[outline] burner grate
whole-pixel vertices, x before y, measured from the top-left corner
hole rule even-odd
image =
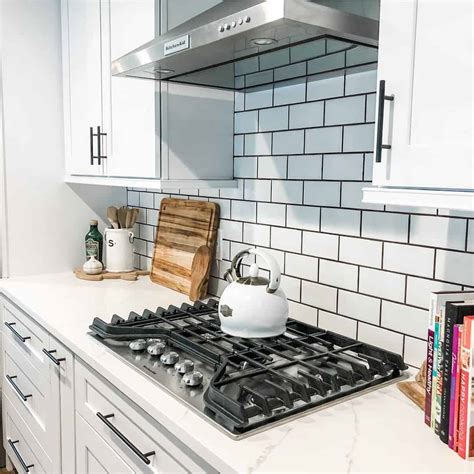
[[[162,337],[170,344],[213,366],[215,370],[204,395],[205,406],[234,434],[241,434],[263,425],[353,394],[357,392],[399,377],[407,367],[400,355],[292,319],[288,321],[286,333],[280,336],[264,339],[246,339],[230,336],[221,331],[217,311],[218,301],[211,300],[206,304],[198,301],[192,306],[184,303],[180,308],[171,306],[167,309],[159,308],[155,311],[145,310],[141,315],[132,312],[126,320],[114,314],[110,324],[96,317],[90,328],[99,338],[126,341],[137,338]]]

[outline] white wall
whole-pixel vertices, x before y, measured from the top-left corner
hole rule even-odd
[[[84,237],[89,228],[88,221],[92,218],[100,218],[103,227],[106,207],[112,204],[118,205],[125,202],[125,191],[121,189],[94,187],[71,187],[63,182],[64,164],[60,11],[60,2],[56,0],[1,0],[0,36],[1,46],[1,71],[0,82],[2,89],[3,152],[0,158],[5,180],[3,185],[0,172],[0,202],[3,196],[4,220],[0,219],[0,226],[4,229],[2,242],[3,260],[3,276],[15,276],[39,273],[70,270],[84,261]]]

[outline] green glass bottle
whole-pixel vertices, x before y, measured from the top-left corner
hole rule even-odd
[[[98,220],[90,220],[90,228],[89,232],[85,235],[85,242],[86,258],[93,256],[102,263],[103,239],[102,235],[98,229]]]

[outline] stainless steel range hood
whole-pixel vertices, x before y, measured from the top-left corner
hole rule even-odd
[[[112,75],[166,81],[181,82],[236,90],[234,63],[242,59],[327,36],[344,40],[349,48],[358,43],[376,47],[378,43],[378,21],[323,5],[314,0],[234,0],[223,2],[175,28],[167,33],[116,60],[112,64]]]

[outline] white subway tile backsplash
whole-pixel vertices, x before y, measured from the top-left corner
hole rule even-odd
[[[289,313],[290,317],[299,321],[316,326],[318,326],[318,310],[309,306],[291,301],[289,301]]]
[[[260,65],[261,70],[277,68],[277,67],[289,64],[290,58],[289,49],[281,49],[276,51],[275,51],[261,55],[259,59]]]
[[[359,277],[359,292],[361,293],[391,300],[403,302],[405,294],[405,276],[399,274],[368,268],[361,267]]]
[[[378,57],[378,49],[366,46],[357,46],[357,47],[349,49],[346,54],[346,66],[353,66],[372,62],[376,62]]]
[[[325,103],[325,115],[324,117],[325,125],[335,125],[355,123],[360,123],[365,121],[365,96],[352,96],[354,97],[349,97],[327,100]]]
[[[245,155],[271,155],[272,143],[272,133],[255,133],[257,134],[245,135]]]
[[[342,127],[332,127],[326,128],[310,129],[305,131],[305,153],[336,153],[342,151]]]
[[[370,65],[366,66],[362,66],[348,69],[346,75],[345,94],[348,95],[364,93],[372,93],[376,91],[377,83],[377,74],[376,65]]]
[[[432,277],[434,268],[434,249],[385,242],[384,246],[383,265],[384,269],[402,273],[427,277]]]
[[[347,337],[356,338],[357,330],[357,325],[356,321],[350,319],[345,317],[323,311],[319,311],[319,318],[318,320],[320,328],[347,336]]]
[[[383,327],[419,338],[425,338],[427,333],[428,323],[428,310],[419,309],[387,301],[382,301],[382,312],[381,323]]]
[[[310,102],[301,104],[297,104],[290,106],[289,111],[290,117],[289,124],[290,128],[306,128],[322,126],[323,125],[324,109],[324,102]]]
[[[374,144],[374,132],[375,128],[374,124],[365,124],[361,125],[350,125],[344,127],[344,133],[343,152],[369,152],[373,150]]]
[[[241,222],[235,222],[230,220],[220,219],[220,230],[221,228],[223,238],[229,240],[238,242],[242,241],[242,231],[243,227]]]
[[[282,272],[283,272],[285,264],[285,253],[281,251],[272,249],[265,248],[261,248],[257,247],[258,249],[262,250],[274,258],[279,266]],[[269,271],[269,267],[267,261],[260,257],[261,256],[256,256],[255,260],[260,269],[264,270]]]
[[[272,201],[277,202],[293,204],[302,204],[303,188],[303,181],[297,181],[274,180],[272,183]]]
[[[290,52],[291,62],[294,63],[306,60],[320,56],[324,55],[326,46],[325,39],[319,39],[314,41],[305,43],[291,47]]]
[[[313,281],[317,281],[318,277],[318,260],[317,258],[300,255],[296,254],[286,253],[285,266],[285,273],[288,275],[304,279]]]
[[[345,52],[340,52],[318,58],[308,61],[308,74],[317,74],[322,72],[331,71],[336,69],[343,68],[345,64]]]
[[[234,94],[234,110],[235,112],[242,111],[245,109],[245,93],[241,91],[236,91]],[[239,81],[236,80],[236,82],[235,80],[236,86]],[[243,88],[243,84],[239,86]]]
[[[235,63],[235,75],[238,76],[255,72],[259,71],[259,62],[258,57],[254,56],[249,58],[239,61]]]
[[[364,159],[364,154],[332,154],[324,156],[323,179],[326,180],[362,180]]]
[[[234,160],[234,178],[257,178],[257,157],[236,157]]]
[[[468,228],[467,250],[469,252],[474,252],[474,220],[470,219],[469,221]]]
[[[301,298],[301,302],[318,308],[330,311],[336,311],[337,291],[335,288],[306,281],[302,281],[301,286],[301,290],[302,294]]]
[[[341,206],[348,208],[364,209],[383,210],[384,206],[380,204],[374,204],[366,203],[362,202],[363,194],[362,188],[367,187],[367,184],[363,182],[343,182],[342,185],[341,202]]]
[[[327,98],[336,97],[344,95],[344,76],[338,73],[328,73],[308,77],[307,90],[307,100],[318,100]]]
[[[293,252],[301,252],[301,236],[302,232],[300,230],[288,229],[277,227],[272,227],[271,232],[271,247],[277,249],[285,250]]]
[[[429,216],[412,216],[410,228],[410,243],[430,246],[434,247],[460,250],[464,250],[465,246],[465,242],[467,221],[463,219]]]
[[[306,92],[306,78],[298,78],[280,82],[275,83],[274,88],[274,105],[281,105],[302,102],[305,100]]]
[[[451,251],[440,250],[436,250],[436,263],[435,278],[438,280],[443,280],[448,282],[461,284],[469,286],[474,286],[474,254]]]
[[[150,225],[157,226],[158,220],[158,211],[154,209],[147,209],[146,212],[146,223]],[[142,210],[139,214],[143,214]],[[222,214],[222,208],[221,210],[221,216]]]
[[[262,156],[258,158],[258,178],[267,178],[286,179],[287,173],[287,163],[288,159],[287,156]]]
[[[273,104],[273,87],[270,85],[263,85],[265,86],[256,87],[248,90],[245,94],[245,110],[257,109],[267,107],[271,107]]]
[[[256,222],[256,202],[238,201],[232,201],[231,208],[231,218],[235,221]]]
[[[139,199],[140,207],[147,208],[153,208],[154,204],[154,197],[153,193],[144,192],[140,192],[139,195]]]
[[[308,206],[295,206],[287,205],[287,226],[293,228],[298,228],[306,230],[319,231],[320,213],[320,208],[316,207]]]
[[[303,244],[302,253],[309,255],[332,259],[336,260],[338,255],[338,237],[334,235],[312,232],[303,232]]]
[[[286,206],[283,204],[278,204],[258,202],[257,207],[257,223],[270,225],[285,226]]]
[[[430,295],[432,292],[447,291],[460,291],[462,286],[434,281],[436,280],[408,276],[407,281],[407,288],[406,303],[411,305],[418,306],[422,308],[429,308],[430,300]]]
[[[340,290],[338,297],[338,313],[358,320],[377,325],[379,325],[381,304],[379,299],[359,294],[355,292]]]
[[[322,155],[302,155],[300,156],[288,156],[288,179],[321,179],[322,159]]]
[[[221,188],[219,193],[221,198],[232,199],[241,199],[243,198],[244,188],[244,180],[240,179],[237,179],[237,186],[232,188]]]
[[[261,132],[267,131],[284,130],[288,130],[288,106],[281,107],[275,107],[267,109],[263,109],[259,111],[259,123],[258,127]]]
[[[426,340],[416,339],[405,335],[404,358],[405,362],[409,365],[417,367],[421,366],[426,357]]]
[[[258,132],[258,111],[254,110],[255,111],[240,112],[234,114],[234,130],[236,134]]]
[[[306,76],[306,63],[299,63],[295,64],[281,67],[274,70],[274,80],[279,81],[299,77]]]
[[[339,259],[342,261],[377,268],[381,268],[382,262],[382,242],[350,237],[340,236],[340,250]]]
[[[299,154],[303,153],[304,149],[304,130],[296,130],[294,131],[275,132],[273,135],[273,154],[278,155]]]
[[[271,84],[273,81],[273,70],[265,71],[250,74],[245,77],[245,87],[251,87],[266,84]]]
[[[319,275],[319,282],[325,284],[354,291],[357,291],[358,279],[358,267],[353,265],[325,260],[320,260]]]
[[[340,182],[320,181],[306,181],[304,184],[304,204],[322,206],[331,206],[336,207],[340,205]]]
[[[401,355],[403,351],[403,335],[386,329],[362,323],[360,323],[358,329],[358,339],[366,343],[384,348]]]
[[[374,122],[375,120],[376,106],[376,95],[375,93],[373,94],[368,94],[366,97],[366,116],[365,121],[368,122]]]
[[[293,301],[300,302],[301,284],[302,283],[300,279],[295,278],[283,275],[281,277],[281,287],[285,293],[288,299]]]
[[[140,205],[139,198],[139,192],[129,190],[127,194],[128,204],[129,206],[133,207],[137,207]]]
[[[270,243],[270,227],[268,226],[256,224],[244,223],[243,232],[243,242],[247,243],[260,246],[269,247]]]
[[[360,211],[334,208],[323,208],[321,211],[321,231],[336,234],[358,236],[360,235],[360,229],[361,215]]]
[[[245,200],[258,201],[270,201],[271,195],[271,180],[258,180],[245,180],[244,189],[244,196]]]
[[[404,242],[408,242],[408,215],[382,212],[368,212],[364,211],[362,215],[362,237],[366,237],[381,240]]]

